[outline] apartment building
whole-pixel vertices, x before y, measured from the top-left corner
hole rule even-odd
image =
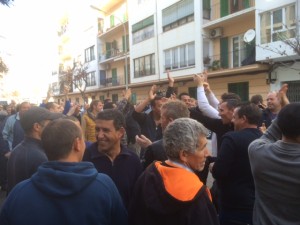
[[[300,65],[299,61],[300,57],[300,52],[295,51],[296,49],[300,49],[299,17],[300,13],[300,6],[298,0],[284,0],[286,1],[274,0],[270,1],[264,0],[256,0],[256,44],[257,42],[256,51],[256,60],[259,62],[270,63],[271,67],[270,72],[266,78],[266,79],[270,84],[271,90],[278,90],[283,83],[288,83],[289,87],[288,96],[291,101],[300,101]]]
[[[282,6],[291,4],[297,0],[280,1],[231,0],[205,0],[201,1],[189,0],[115,0],[113,1],[96,1],[94,5],[88,6],[90,15],[94,18],[90,24],[90,29],[85,29],[85,38],[81,37],[72,48],[68,48],[68,42],[63,38],[63,53],[68,49],[79,49],[69,57],[67,53],[61,54],[63,65],[73,63],[75,59],[82,57],[84,63],[88,63],[90,76],[89,84],[86,90],[87,100],[111,98],[114,102],[120,100],[122,91],[127,88],[132,88],[132,102],[139,102],[147,96],[148,91],[153,84],[157,84],[159,91],[165,91],[168,84],[166,70],[170,70],[171,75],[175,78],[175,88],[178,94],[182,92],[188,92],[192,96],[196,96],[196,86],[193,81],[193,74],[208,70],[208,80],[217,97],[226,92],[236,92],[246,101],[253,95],[259,93],[265,97],[270,90],[279,89],[281,81],[289,81],[295,78],[296,74],[290,79],[280,79],[280,68],[276,68],[265,57],[272,57],[259,47],[261,43],[261,29],[260,17],[263,13]],[[248,43],[244,41],[244,34],[250,30],[255,30],[256,34],[255,38]],[[79,92],[74,86],[70,97],[72,101],[81,101]],[[55,89],[60,91],[58,98],[62,97],[61,86]],[[272,74],[277,73],[276,81]],[[277,2],[278,6],[269,2]]]

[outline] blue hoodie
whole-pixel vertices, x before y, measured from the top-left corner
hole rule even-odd
[[[5,202],[1,211],[0,218],[0,224],[4,225],[8,224],[13,225],[43,224],[44,225],[66,225],[70,224],[74,225],[95,224],[127,225],[127,214],[117,189],[112,180],[106,175],[98,173],[93,164],[88,162],[71,163],[52,161],[43,163],[35,174],[31,178],[20,183],[12,190]]]

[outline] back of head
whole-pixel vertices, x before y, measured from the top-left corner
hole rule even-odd
[[[161,110],[164,110],[164,115],[165,117],[174,119],[174,120],[179,118],[183,118],[187,117],[187,119],[190,115],[190,112],[186,104],[183,102],[179,100],[174,100],[176,101],[169,101],[163,104],[161,108]]]
[[[233,110],[241,104],[241,102],[239,100],[235,99],[228,99],[224,100],[221,104],[224,103],[226,103],[226,105],[229,110]]]
[[[300,137],[300,103],[291,103],[282,108],[279,113],[277,117],[278,125],[284,136],[288,138],[295,138]]]
[[[263,100],[262,96],[258,94],[259,95],[253,95],[250,100],[250,102],[257,105],[262,103],[263,101]]]
[[[125,119],[122,113],[116,109],[105,109],[97,114],[96,120],[107,120],[105,121],[113,120],[113,123],[116,130],[120,129],[122,127],[126,128],[125,127]]]
[[[42,134],[41,138],[43,147],[47,156],[50,161],[65,159],[71,152],[74,142],[76,138],[83,138],[82,133],[80,127],[70,120],[62,119],[58,119],[50,122],[45,128]]]
[[[49,102],[45,104],[45,108],[49,110],[54,107],[54,102]]]
[[[243,117],[244,116],[246,117],[249,124],[254,125],[259,125],[262,115],[262,113],[258,106],[256,104],[250,103],[245,103],[238,106],[238,111],[237,113],[239,118]]]
[[[114,109],[115,108],[115,104],[112,102],[108,102],[104,104],[103,109],[103,110],[106,109]]]
[[[175,120],[167,126],[166,130],[165,130],[163,142],[167,156],[170,159],[175,160],[179,160],[179,155],[182,150],[192,153],[194,153],[198,146],[199,138],[201,136],[207,136],[207,129],[200,123],[195,120],[188,118],[180,118]]]
[[[233,99],[239,102],[241,101],[241,99],[239,95],[235,93],[227,92],[229,93],[225,93],[221,95],[221,100],[224,101],[231,99]]]

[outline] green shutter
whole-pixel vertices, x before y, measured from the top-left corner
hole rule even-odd
[[[244,0],[243,3],[244,9],[251,7],[250,6],[250,0]]]
[[[239,83],[229,83],[228,86],[228,92],[230,92],[238,94],[243,102],[248,102],[249,100],[249,83],[247,82],[241,82]]]
[[[110,42],[106,42],[106,58],[110,58],[111,56],[111,43]]]
[[[114,68],[112,70],[112,85],[117,85],[117,70],[118,69]]]
[[[137,23],[132,26],[132,33],[133,33],[142,29],[149,26],[154,24],[154,17],[153,15]]]
[[[114,27],[115,26],[114,19],[114,15],[111,15],[110,18],[110,27]]]
[[[203,10],[210,10],[210,0],[203,0]]]
[[[220,48],[221,56],[220,60],[221,62],[221,67],[224,68],[228,68],[228,37],[224,37],[226,38],[221,38],[220,41],[220,46],[221,50]]]
[[[229,5],[227,0],[221,0],[220,3],[220,7],[221,17],[227,16],[229,13]]]
[[[129,42],[128,38],[129,40],[129,35],[126,35],[126,50],[125,47],[125,36],[122,36],[122,46],[123,52],[127,52],[129,49]]]

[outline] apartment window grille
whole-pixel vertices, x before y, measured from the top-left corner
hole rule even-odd
[[[263,44],[279,41],[285,40],[290,38],[294,38],[296,35],[296,11],[295,4],[291,4],[293,5],[287,5],[287,6],[260,14],[260,43]]]
[[[162,21],[163,31],[165,32],[172,29],[176,28],[192,21],[194,21],[194,1],[192,0],[182,0],[162,10]]]
[[[164,51],[165,61],[165,70],[170,69],[168,70],[173,70],[180,69],[193,66],[195,65],[195,46],[194,42],[192,42],[186,44],[169,49],[168,49]]]

